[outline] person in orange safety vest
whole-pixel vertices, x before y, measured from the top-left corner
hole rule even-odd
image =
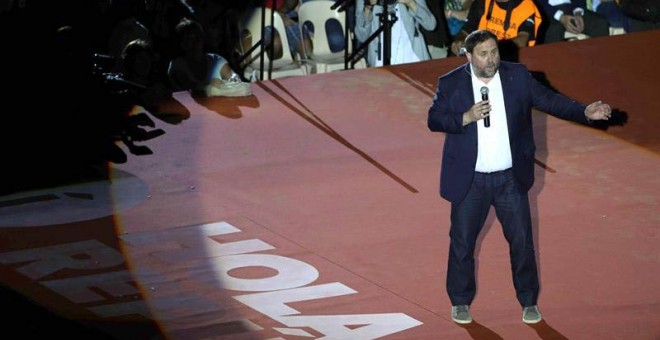
[[[535,4],[533,0],[476,0],[472,4],[469,10],[467,21],[452,43],[451,50],[454,55],[460,55],[464,42],[464,38],[471,32],[480,29],[484,29],[490,31],[496,35],[499,41],[511,41],[519,48],[527,46],[534,46],[539,32],[539,28],[542,22],[541,12]]]

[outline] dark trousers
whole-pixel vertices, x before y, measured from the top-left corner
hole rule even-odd
[[[531,224],[531,216],[527,193],[521,193],[515,182],[513,171],[509,170],[489,174],[475,173],[474,179],[465,199],[459,203],[453,203],[451,209],[450,246],[449,251],[446,286],[452,305],[470,305],[476,293],[475,268],[474,252],[477,239],[487,217],[491,205],[495,207],[496,216],[502,225],[504,235],[508,243],[513,281],[517,298],[522,307],[536,305],[539,291],[539,284]]]
[[[609,24],[607,19],[596,13],[591,11],[585,11],[583,15],[584,27],[583,33],[591,37],[609,36]],[[548,43],[564,41],[565,27],[558,21],[553,19],[549,19],[549,25],[548,25],[543,38],[543,43]]]

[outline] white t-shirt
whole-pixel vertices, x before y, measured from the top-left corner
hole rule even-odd
[[[477,78],[471,64],[472,73],[472,84],[475,103],[482,101],[481,89],[484,85],[489,89],[488,96],[491,107],[490,118],[490,127],[485,127],[484,119],[477,121],[478,135],[478,153],[475,171],[480,172],[492,172],[504,170],[512,167],[512,157],[510,147],[506,112],[504,102],[504,98],[499,70],[487,85]]]

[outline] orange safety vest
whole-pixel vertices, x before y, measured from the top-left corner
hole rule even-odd
[[[535,40],[538,35],[538,30],[542,20],[540,12],[532,0],[522,0],[522,2],[510,10],[508,21],[508,27],[505,29],[507,22],[507,11],[494,4],[495,0],[485,0],[485,11],[479,22],[478,28],[490,31],[496,35],[499,40],[506,40],[514,38],[518,35],[518,29],[528,18],[534,15],[534,38],[528,41],[528,46],[535,46]]]

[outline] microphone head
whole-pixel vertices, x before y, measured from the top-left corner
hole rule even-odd
[[[482,86],[484,87],[481,87],[480,91],[482,95],[484,95],[488,94],[489,91],[487,87],[486,86]]]

